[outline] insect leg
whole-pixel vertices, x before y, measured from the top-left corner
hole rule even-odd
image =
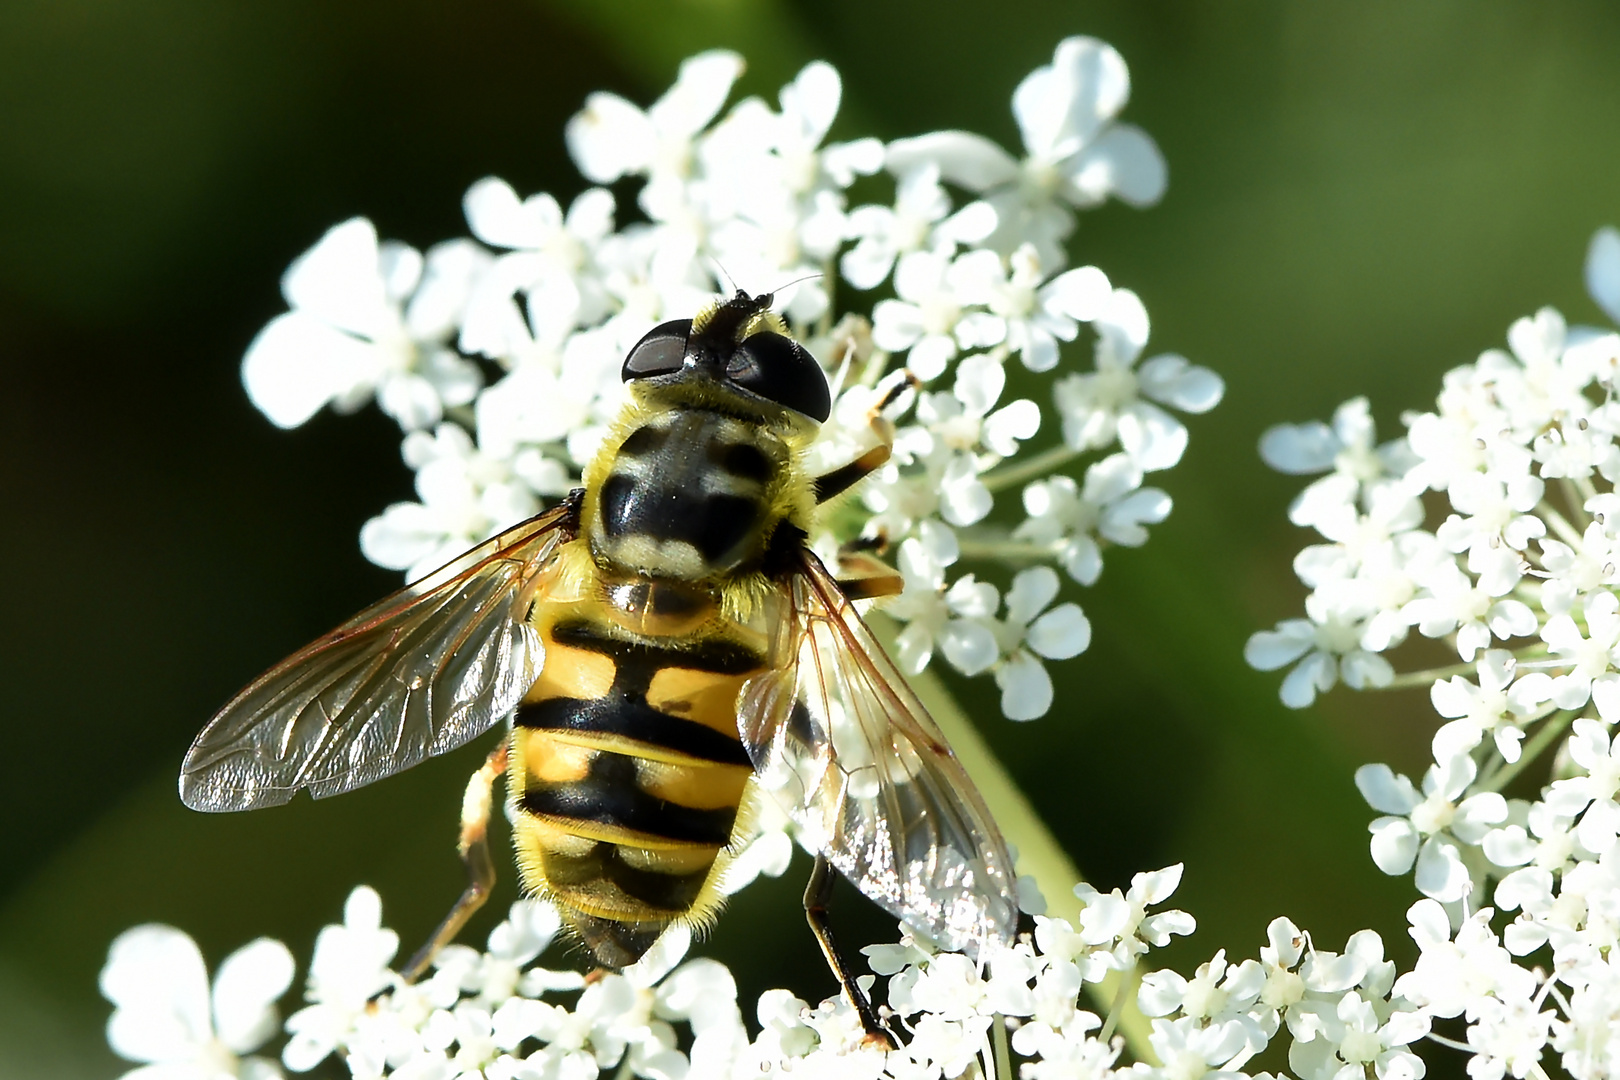
[[[487,843],[487,828],[491,812],[493,784],[507,769],[508,744],[504,739],[468,781],[462,804],[458,850],[467,871],[468,884],[455,904],[424,945],[417,950],[401,973],[405,982],[413,982],[425,972],[439,951],[452,940],[465,924],[484,904],[495,882],[495,872]]]
[[[853,461],[815,479],[814,486],[816,502],[823,503],[843,493],[866,476],[886,463],[891,455],[891,446],[884,443],[869,450]]]
[[[839,575],[837,584],[846,597],[853,601],[900,594],[905,581],[900,574],[879,559],[859,551],[841,550],[839,558]]]
[[[827,917],[827,904],[833,887],[833,877],[830,866],[824,856],[818,855],[804,897],[804,904],[807,920],[829,965],[847,998],[855,1009],[866,1033],[864,1042],[871,1047],[888,1050],[897,1048],[894,1039],[879,1023],[868,999],[856,982],[844,959],[837,949]]]
[[[879,444],[861,455],[853,461],[815,479],[814,487],[817,504],[823,503],[842,493],[888,461],[891,455],[894,436],[894,425],[881,413],[913,382],[909,380],[898,383],[881,399],[868,410],[867,422],[880,439]]]

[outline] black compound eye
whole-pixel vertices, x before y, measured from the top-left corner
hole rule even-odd
[[[692,319],[664,322],[650,331],[628,352],[622,367],[621,378],[625,382],[681,370],[692,325]]]
[[[726,379],[752,393],[805,415],[819,422],[825,422],[830,414],[831,402],[827,380],[818,363],[808,351],[791,338],[771,332],[761,332],[750,336],[737,346],[726,367]]]

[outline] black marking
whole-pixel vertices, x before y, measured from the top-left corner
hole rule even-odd
[[[840,555],[860,553],[872,553],[881,554],[887,551],[889,544],[889,538],[883,533],[859,536],[842,544],[839,549]]]
[[[513,720],[516,726],[530,730],[575,731],[625,737],[690,757],[726,765],[751,766],[751,760],[739,740],[695,721],[670,715],[650,707],[643,699],[611,692],[607,697],[595,700],[556,698],[520,705]]]
[[[769,448],[739,434],[723,415],[711,409],[685,409],[662,427],[637,429],[620,447],[622,458],[599,490],[598,513],[603,537],[615,541],[639,535],[658,542],[689,544],[707,565],[699,568],[710,575],[757,556],[757,544],[751,543],[769,516],[765,492],[778,467]]]
[[[706,561],[713,564],[742,544],[756,528],[764,510],[761,501],[752,497],[722,493],[706,494],[693,485],[676,486],[676,477],[661,477],[653,482],[623,474],[614,474],[601,486],[601,520],[605,532],[616,539],[631,535],[644,535],[663,542],[685,542],[695,547]]]
[[[773,581],[780,581],[793,574],[800,573],[803,565],[803,554],[808,538],[804,530],[784,519],[778,523],[767,543],[761,567],[762,572]]]
[[[564,516],[558,526],[562,542],[571,541],[578,536],[585,494],[585,488],[572,488],[558,505],[564,512]]]
[[[650,615],[655,618],[678,620],[690,619],[713,610],[716,601],[713,593],[705,588],[666,579],[637,578],[608,586],[609,603],[625,613]]]
[[[707,561],[713,562],[742,543],[754,529],[762,507],[758,500],[743,496],[727,494],[714,494],[703,499],[703,512],[696,522],[696,545]]]
[[[603,526],[610,536],[635,531],[633,523],[638,511],[634,501],[636,485],[634,478],[620,473],[609,477],[602,486],[600,498]]]
[[[656,710],[647,703],[646,694],[657,672],[670,668],[694,670],[721,676],[742,676],[758,670],[764,662],[759,655],[738,644],[723,640],[700,641],[682,648],[655,646],[612,638],[584,619],[556,623],[548,633],[555,643],[604,654],[614,661],[614,681],[605,696],[592,700],[559,697],[519,706],[514,723],[524,728],[582,731],[618,735],[716,763],[747,766],[752,763],[738,739],[706,725]]]
[[[620,846],[609,842],[597,842],[587,855],[575,856],[549,851],[543,853],[547,882],[561,887],[584,886],[604,879],[618,886],[626,895],[654,907],[669,911],[684,911],[689,909],[700,894],[712,868],[713,858],[701,870],[670,872],[635,867],[626,862],[620,854]]]
[[[774,471],[770,458],[756,446],[748,443],[737,443],[727,444],[716,441],[709,445],[711,460],[725,471],[738,477],[763,483],[769,480]]]
[[[629,966],[641,958],[657,940],[669,923],[664,921],[622,921],[603,918],[565,909],[564,918],[591,951],[596,960],[605,966],[616,969]]]
[[[661,448],[667,440],[670,433],[669,429],[649,426],[643,426],[634,431],[623,441],[618,449],[619,454],[637,457],[651,453]]]
[[[615,638],[605,633],[595,624],[583,619],[558,621],[551,627],[550,636],[557,643],[604,654],[614,659],[617,669],[614,688],[644,695],[652,677],[662,668],[675,667],[731,676],[752,673],[763,665],[763,657],[742,645],[725,639],[707,639],[681,646],[657,646]]]
[[[637,786],[636,758],[606,751],[595,754],[585,779],[561,782],[533,782],[519,799],[522,810],[540,816],[592,823],[626,829],[679,842],[719,846],[728,844],[738,810],[736,806],[705,809],[687,807],[652,795]]]
[[[818,743],[816,726],[806,704],[801,700],[795,700],[784,728],[788,735],[803,745],[810,746]]]

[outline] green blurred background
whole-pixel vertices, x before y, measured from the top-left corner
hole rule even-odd
[[[770,96],[810,58],[832,60],[846,80],[840,137],[966,127],[1017,147],[1010,91],[1066,34],[1093,33],[1122,50],[1135,81],[1127,117],[1154,134],[1171,165],[1168,197],[1148,213],[1112,205],[1083,217],[1074,255],[1141,293],[1154,319],[1153,343],[1219,370],[1229,389],[1218,411],[1192,420],[1188,458],[1159,480],[1176,507],[1145,549],[1113,552],[1099,585],[1078,596],[1096,628],[1091,651],[1057,668],[1059,706],[1044,721],[1016,726],[1000,718],[988,679],[959,688],[984,732],[1090,879],[1106,889],[1176,860],[1188,864],[1178,899],[1202,928],[1172,955],[1185,970],[1222,948],[1254,956],[1270,918],[1286,912],[1330,949],[1367,924],[1403,959],[1410,885],[1373,869],[1352,770],[1368,760],[1420,771],[1435,722],[1425,694],[1333,695],[1302,714],[1276,703],[1277,676],[1246,670],[1240,652],[1249,633],[1297,612],[1302,594],[1288,563],[1305,538],[1283,516],[1299,480],[1267,473],[1254,450],[1267,424],[1325,416],[1343,399],[1366,392],[1387,435],[1404,409],[1430,406],[1442,371],[1501,341],[1510,320],[1552,302],[1576,322],[1600,318],[1581,287],[1580,266],[1592,230],[1620,219],[1620,10],[1608,4],[1394,3],[1210,4],[789,0],[14,0],[0,7],[0,461],[0,561],[6,580],[0,638],[0,1076],[107,1077],[121,1070],[100,1039],[107,1011],[94,985],[109,940],[130,924],[161,919],[191,931],[211,961],[261,933],[286,939],[301,958],[356,882],[375,884],[408,947],[425,934],[460,886],[451,847],[459,788],[481,745],[339,800],[238,817],[192,815],[173,794],[179,756],[211,710],[267,665],[398,583],[357,554],[359,524],[411,490],[392,423],[372,410],[282,434],[249,408],[237,379],[239,357],[256,329],[280,310],[279,273],[328,226],[358,212],[419,248],[461,232],[460,194],[484,174],[567,198],[582,186],[562,151],[562,123],[598,87],[650,102],[690,51],[726,44],[751,59],[741,90]],[[783,879],[747,889],[703,949],[733,965],[746,999],[775,984],[814,1000],[834,990],[796,911],[806,860]],[[852,945],[888,937],[891,925],[851,894],[834,915]]]

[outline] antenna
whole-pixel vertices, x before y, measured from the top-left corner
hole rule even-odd
[[[779,286],[772,290],[772,294],[778,294],[784,290],[802,282],[825,277],[824,273],[819,270],[789,281]]]
[[[724,279],[724,282],[730,286],[722,295],[728,294],[733,295],[739,290],[734,279],[717,257],[710,255],[709,258],[718,272],[718,276]]]

